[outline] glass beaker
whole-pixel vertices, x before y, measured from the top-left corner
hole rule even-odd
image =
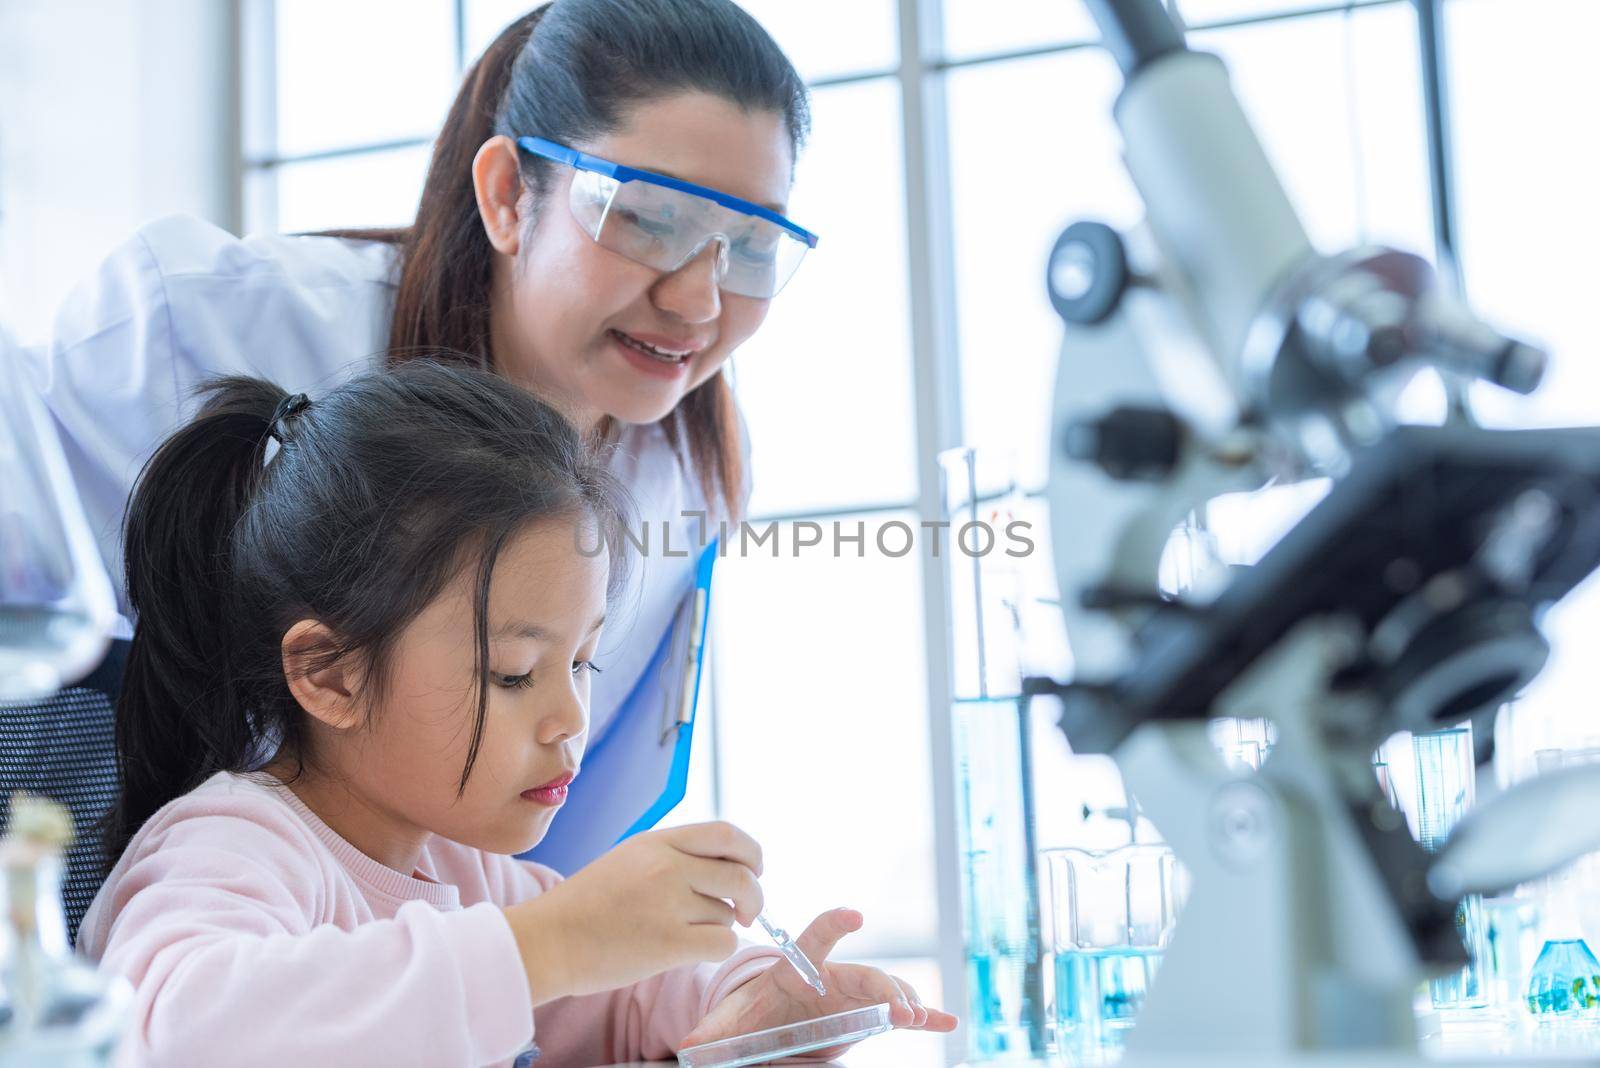
[[[1482,900],[1485,930],[1484,975],[1490,1005],[1511,1011],[1523,1004],[1532,968],[1542,949],[1543,941],[1540,937],[1543,908],[1540,900],[1518,891]]]
[[[18,793],[9,798],[9,821],[0,840],[0,931],[4,936],[0,965],[0,1064],[10,1068],[97,1066],[109,1064],[132,1003],[132,988],[126,980],[98,971],[91,962],[74,955],[69,946],[60,890],[63,850],[72,837],[72,820],[64,805]]]
[[[1600,964],[1584,935],[1585,906],[1593,892],[1594,854],[1588,854],[1545,880],[1544,909],[1539,931],[1541,946],[1528,974],[1525,1002],[1528,1012],[1542,1025],[1591,1025],[1600,1020]],[[1595,763],[1600,753],[1592,747],[1561,750],[1542,749],[1535,753],[1537,769],[1544,773],[1561,767]]]
[[[90,671],[103,655],[115,617],[115,599],[47,410],[24,375],[7,336],[0,328],[0,701],[23,701],[46,697]]]
[[[1430,854],[1440,851],[1454,826],[1474,804],[1476,770],[1471,725],[1464,725],[1453,729],[1415,734],[1412,739],[1416,775],[1415,780],[1416,827],[1420,843]],[[1456,926],[1468,954],[1469,964],[1456,973],[1432,980],[1429,986],[1433,1007],[1442,1010],[1476,1010],[1488,1007],[1489,999],[1485,975],[1486,932],[1481,898],[1475,895],[1464,898],[1456,907]]]
[[[1134,1024],[1172,932],[1183,895],[1182,873],[1170,849],[1165,845],[1135,844],[1111,850],[1053,849],[1043,853],[1048,876],[1050,932],[1053,960],[1054,1030],[1057,1053],[1076,1063],[1103,1063],[1121,1056],[1126,1034]]]
[[[1033,824],[1031,743],[1026,705],[1021,696],[1020,633],[1022,576],[1002,548],[1005,528],[1016,517],[1018,496],[1010,464],[966,447],[940,454],[945,519],[949,524],[947,587],[951,612],[952,715],[957,777],[959,850],[962,864],[963,913],[968,995],[966,1026],[970,1059],[1042,1055],[1046,1041],[1035,829]]]
[[[1573,931],[1593,948],[1600,948],[1600,853],[1588,853],[1572,863],[1565,872],[1562,881],[1568,885],[1567,903],[1571,904],[1575,913]],[[1541,773],[1552,767],[1569,767],[1600,764],[1600,747],[1595,746],[1593,738],[1585,737],[1582,744],[1565,746],[1553,755],[1543,750],[1535,754],[1536,765]],[[1566,817],[1553,815],[1552,820]]]

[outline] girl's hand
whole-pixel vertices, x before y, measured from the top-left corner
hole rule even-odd
[[[766,971],[735,989],[682,1040],[680,1048],[715,1041],[746,1033],[882,1003],[890,1004],[890,1021],[895,1027],[948,1033],[957,1027],[957,1017],[925,1006],[910,984],[871,967],[825,961],[840,938],[861,928],[864,917],[854,910],[837,909],[821,914],[795,941],[817,968],[828,994],[821,996],[809,987],[788,961],[781,959]],[[840,1046],[806,1055],[821,1061],[836,1056],[846,1047]]]
[[[757,878],[763,868],[760,845],[729,823],[716,822],[642,833],[625,841],[546,893],[503,911],[518,943],[536,1006],[559,997],[610,990],[683,964],[724,960],[735,952],[739,941],[731,929],[735,921],[748,927],[762,910],[763,898]]]

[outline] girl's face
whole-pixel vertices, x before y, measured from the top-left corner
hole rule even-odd
[[[590,428],[604,415],[626,423],[652,423],[669,414],[686,394],[707,380],[762,323],[770,302],[721,292],[714,281],[714,243],[677,271],[664,274],[597,245],[574,219],[568,206],[572,169],[555,164],[548,196],[534,213],[534,226],[522,228],[517,254],[497,256],[493,341],[497,370],[562,407],[581,427]],[[710,187],[783,212],[787,202],[794,158],[783,116],[769,111],[746,111],[719,96],[687,93],[640,104],[616,132],[572,147],[601,158]],[[673,352],[693,350],[681,365],[668,365],[624,345],[620,333]],[[533,206],[525,195],[518,210],[524,214]],[[501,138],[513,164],[515,148]]]
[[[608,571],[606,554],[588,558],[577,549],[598,544],[594,522],[551,519],[537,523],[504,545],[491,579],[487,616],[490,676],[483,734],[464,794],[456,796],[471,742],[476,703],[475,575],[469,566],[406,628],[392,652],[388,683],[376,707],[343,730],[314,723],[315,774],[305,787],[321,802],[307,801],[342,836],[379,861],[405,871],[430,833],[499,854],[521,853],[541,840],[565,797],[560,782],[579,770],[588,724],[590,669],[603,621]]]

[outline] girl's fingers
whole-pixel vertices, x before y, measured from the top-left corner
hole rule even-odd
[[[764,869],[761,846],[746,833],[729,823],[719,821],[710,823],[682,826],[658,832],[670,844],[682,852],[709,859],[731,861],[745,866],[759,877]]]
[[[731,928],[736,920],[735,909],[724,900],[694,892],[689,904],[688,922],[693,925],[713,924]]]
[[[897,976],[892,976],[902,990],[907,1000],[916,1014],[915,1026],[920,1027],[926,1023],[928,1018],[928,1011],[912,985],[904,979]]]
[[[738,950],[738,941],[729,924],[705,923],[688,925],[684,936],[685,944],[695,955],[694,959],[704,962],[722,961]]]
[[[829,965],[827,980],[832,992],[859,1000],[890,1005],[890,1022],[894,1027],[946,1032],[954,1030],[958,1023],[956,1016],[926,1006],[910,983],[872,967],[849,964]],[[796,940],[797,944],[815,964],[824,961],[844,935],[860,929],[864,920],[860,913],[849,909],[834,909],[816,918]]]
[[[956,1016],[938,1009],[927,1007],[910,983],[870,967],[855,965],[834,965],[834,978],[842,993],[872,1002],[888,1002],[891,1006],[891,1022],[895,1027],[919,1029],[931,1032],[945,1033],[956,1030],[959,1022]]]
[[[909,1028],[918,1026],[916,1008],[899,982],[893,977],[877,969],[860,965],[834,965],[831,976],[841,993],[870,1003],[888,1003],[890,1007],[890,1023],[896,1027]]]
[[[816,965],[827,959],[841,938],[860,929],[864,921],[863,915],[855,910],[840,908],[825,912],[812,921],[795,940],[797,946]]]
[[[764,907],[764,895],[754,873],[747,867],[738,863],[700,858],[690,858],[688,871],[691,889],[702,895],[731,901],[737,914],[738,922],[746,926],[752,925]]]

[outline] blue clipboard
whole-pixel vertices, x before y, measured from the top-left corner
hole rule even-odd
[[[694,587],[685,596],[634,689],[623,702],[605,735],[589,747],[563,808],[538,846],[521,855],[569,876],[624,839],[654,826],[685,797],[703,664],[712,572],[717,556],[717,542],[714,538],[697,561]]]

